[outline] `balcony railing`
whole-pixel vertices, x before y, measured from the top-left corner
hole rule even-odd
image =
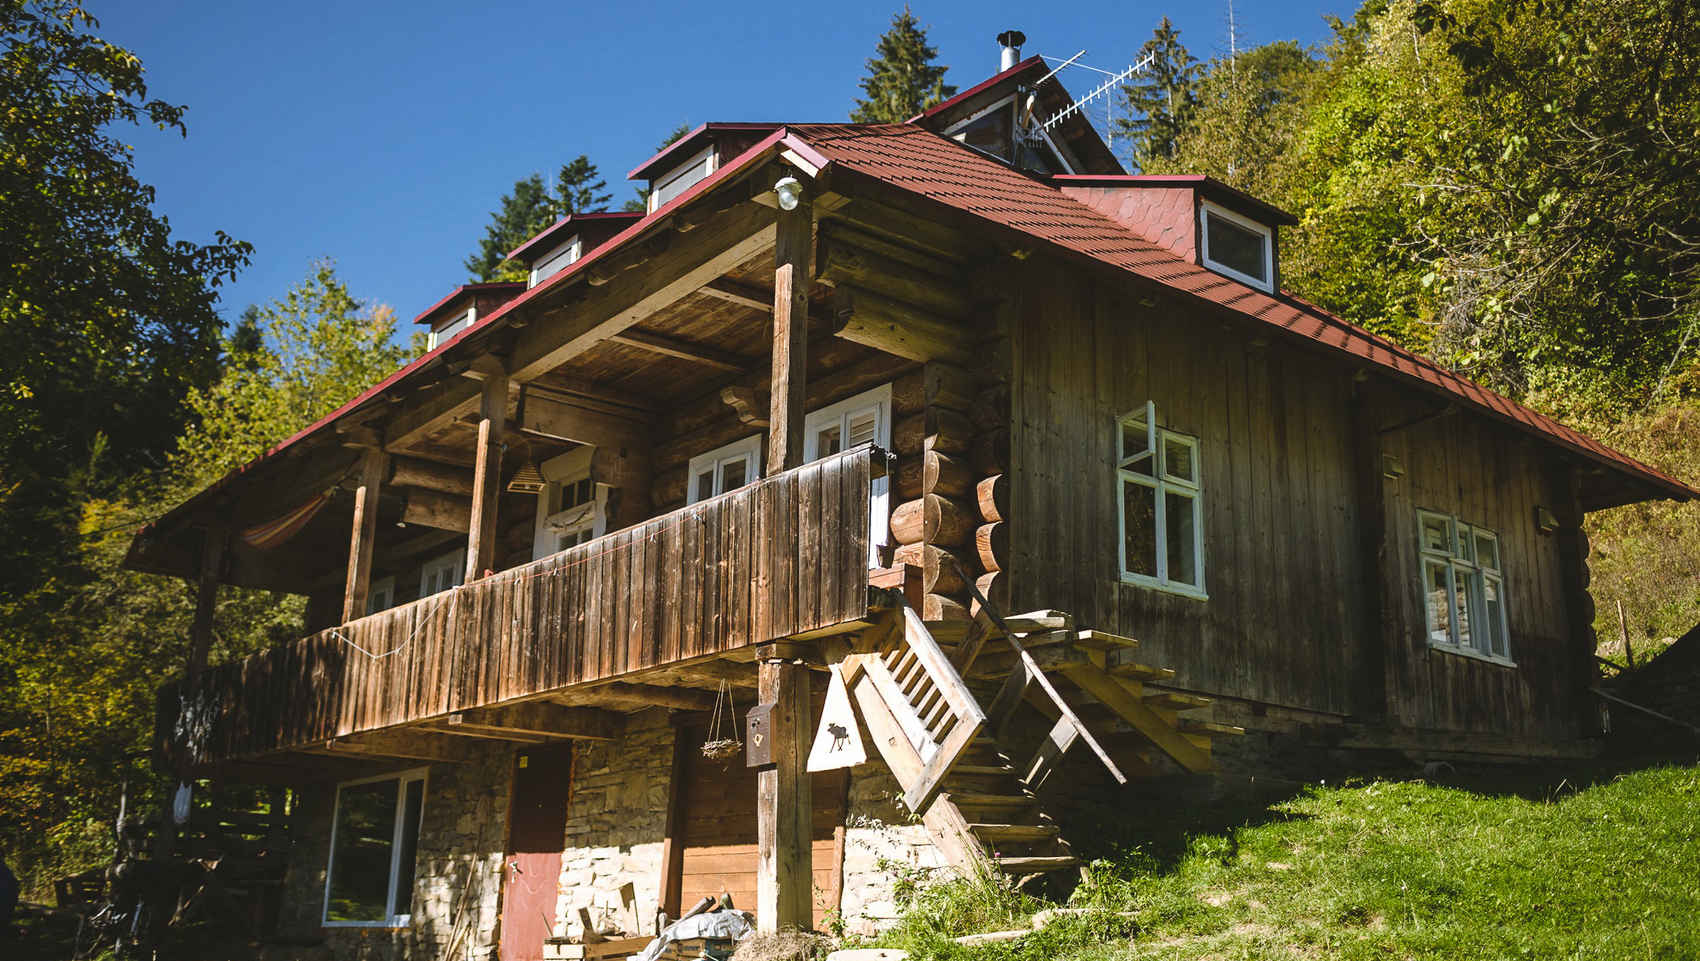
[[[871,484],[884,469],[884,452],[864,447],[829,457],[528,564],[208,670],[191,692],[181,681],[161,691],[157,736],[161,749],[193,766],[320,744],[330,739],[494,704],[757,644],[863,618],[867,611]]]

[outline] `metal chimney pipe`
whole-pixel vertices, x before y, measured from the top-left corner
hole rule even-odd
[[[1020,49],[1026,39],[1025,35],[1019,30],[1007,30],[996,37],[1001,49],[999,73],[1007,71],[1016,65],[1021,60]]]

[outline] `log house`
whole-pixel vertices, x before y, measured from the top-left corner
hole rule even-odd
[[[1267,771],[1302,777],[1305,751],[1394,750],[1415,758],[1586,754],[1599,727],[1583,513],[1647,499],[1695,497],[1695,490],[1281,291],[1278,238],[1291,217],[1210,178],[1128,176],[1078,115],[1046,130],[1030,125],[1071,102],[1035,56],[902,125],[704,124],[632,173],[652,187],[647,213],[571,215],[514,252],[528,283],[464,285],[423,315],[432,349],[337,411],[192,497],[136,536],[127,565],[199,584],[194,653],[183,680],[160,691],[157,745],[162,764],[184,781],[281,784],[295,790],[294,843],[279,890],[281,928],[329,958],[360,947],[398,958],[542,958],[545,939],[644,936],[704,895],[729,894],[767,929],[818,924],[837,911],[857,930],[889,924],[896,907],[876,854],[943,868],[981,864],[1044,884],[1079,875],[1066,810],[1083,783],[1113,793],[1134,778]],[[229,664],[203,664],[218,584],[286,591],[308,598],[302,639]],[[832,676],[844,680],[869,761],[846,770],[807,771],[810,744]],[[732,759],[704,747],[742,740]]]

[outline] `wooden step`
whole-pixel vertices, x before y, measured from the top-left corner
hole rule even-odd
[[[1010,633],[1021,635],[1044,631],[1061,630],[1072,630],[1074,626],[1073,616],[1065,612],[1050,610],[1039,610],[1021,614],[1011,615],[1003,619],[1004,625]]]
[[[1078,647],[1098,650],[1127,649],[1137,648],[1139,643],[1136,639],[1093,629],[1084,629],[1075,632],[1074,642]]]
[[[947,798],[958,807],[1016,809],[1032,806],[1036,803],[1036,798],[1024,795],[999,795],[979,793],[950,793]]]
[[[1120,677],[1144,682],[1155,681],[1166,681],[1171,679],[1176,675],[1173,669],[1155,667],[1131,661],[1123,661],[1108,668],[1110,674]]]
[[[993,860],[997,867],[1007,873],[1018,874],[1040,873],[1079,867],[1080,863],[1078,858],[1071,856],[1013,856],[1011,857],[995,857]]]
[[[1143,700],[1146,704],[1154,708],[1175,711],[1189,710],[1206,707],[1213,703],[1211,698],[1179,691],[1164,691],[1146,694]]]
[[[1013,767],[1007,764],[985,765],[958,763],[951,768],[950,772],[952,776],[960,775],[973,776],[994,776],[1005,775],[1014,776],[1015,772]]]
[[[1246,730],[1242,727],[1206,720],[1186,718],[1181,718],[1177,724],[1177,729],[1184,733],[1193,734],[1232,736],[1243,736]]]
[[[1052,824],[1040,824],[1036,825],[991,823],[970,823],[968,830],[981,840],[989,843],[1002,842],[1031,842],[1055,839],[1061,834],[1059,828]]]

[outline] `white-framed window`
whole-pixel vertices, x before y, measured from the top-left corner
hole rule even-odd
[[[1508,614],[1499,537],[1491,530],[1464,522],[1452,515],[1420,509],[1417,514],[1420,571],[1426,630],[1431,647],[1510,663]]]
[[[804,426],[804,458],[810,461],[864,444],[871,443],[887,449],[891,447],[891,386],[886,384],[806,414]],[[877,564],[878,546],[886,542],[889,530],[889,479],[881,476],[872,481],[872,508],[870,514],[870,566]]]
[[[761,447],[764,435],[757,434],[694,457],[689,461],[687,503],[695,503],[740,487],[759,479],[761,464]]]
[[[708,177],[716,169],[716,154],[712,145],[705,148],[687,161],[652,180],[652,188],[648,196],[648,211],[653,212],[684,193],[697,183]]]
[[[550,483],[547,489],[540,493],[540,511],[547,553],[556,553],[589,541],[602,534],[602,499],[599,495],[599,486],[592,482],[587,472],[576,477]]]
[[[576,234],[563,244],[552,250],[532,267],[529,274],[528,287],[534,287],[577,261],[582,254],[581,238]]]
[[[445,343],[474,322],[476,313],[476,307],[469,307],[466,311],[448,322],[433,328],[428,337],[428,349],[434,349],[441,344]]]
[[[1273,232],[1270,227],[1230,211],[1208,201],[1200,201],[1199,250],[1201,261],[1205,266],[1266,292],[1272,292],[1274,287]]]
[[[340,783],[336,796],[325,885],[323,925],[330,926],[398,927],[410,923],[417,843],[425,793],[426,773],[423,768],[407,772]]]
[[[1154,401],[1118,419],[1117,466],[1120,578],[1125,582],[1205,600],[1204,555],[1201,472],[1198,439],[1160,427]]]
[[[391,575],[371,582],[368,591],[368,614],[379,612],[394,606],[395,600],[395,577]]]
[[[462,583],[465,571],[465,548],[463,547],[425,563],[422,568],[419,597],[424,598],[452,588]]]

